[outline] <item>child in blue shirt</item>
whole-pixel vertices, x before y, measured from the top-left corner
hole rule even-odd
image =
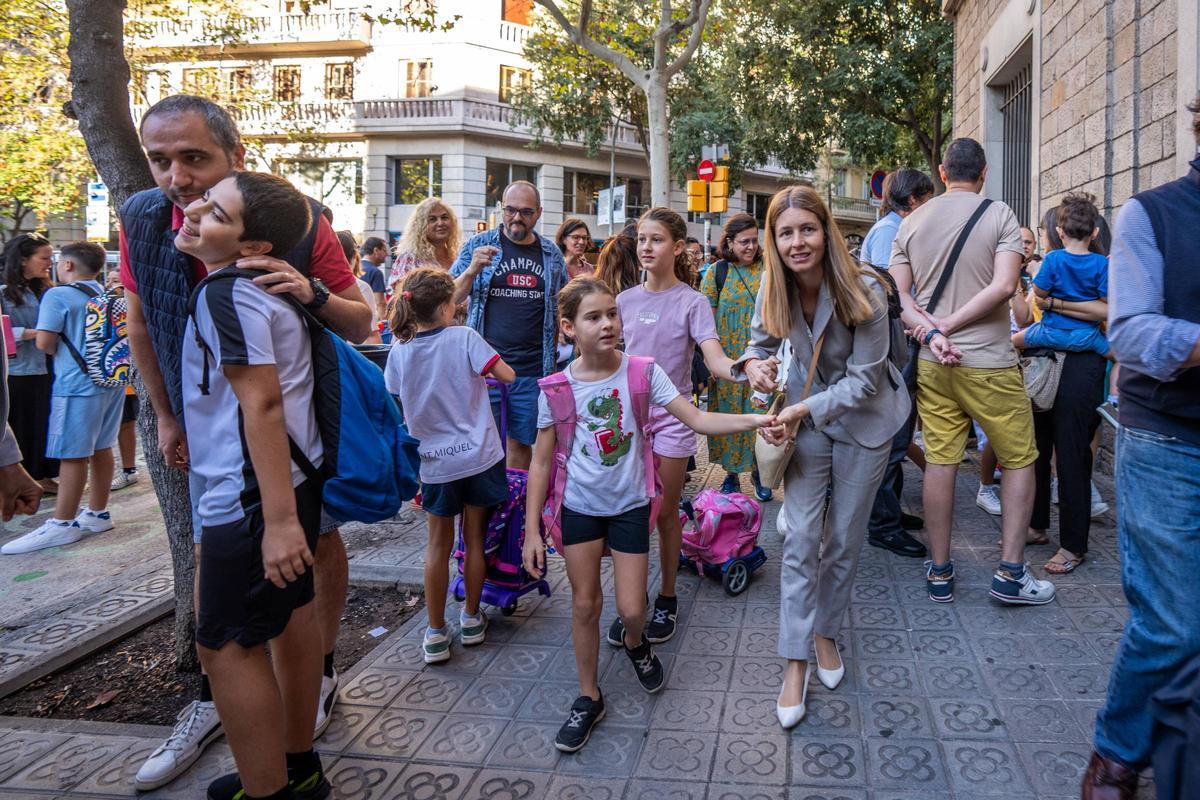
[[[1090,251],[1089,246],[1099,232],[1098,224],[1100,216],[1092,195],[1084,193],[1068,193],[1056,211],[1056,227],[1065,248],[1048,252],[1033,282],[1033,293],[1039,297],[1050,299],[1041,320],[1012,336],[1013,343],[1018,349],[1041,348],[1070,352],[1092,351],[1108,357],[1109,345],[1098,321],[1079,319],[1056,308],[1055,301],[1080,302],[1107,299],[1107,257]]]
[[[37,320],[36,346],[54,358],[54,377],[45,456],[60,459],[59,487],[53,516],[32,532],[3,545],[0,551],[9,556],[77,542],[86,536],[112,530],[114,526],[107,508],[114,469],[113,447],[116,442],[122,414],[124,393],[121,388],[103,388],[93,382],[81,360],[86,348],[85,318],[87,302],[104,291],[96,279],[105,264],[105,250],[95,243],[73,242],[62,247],[56,270],[61,285],[49,289],[42,295]],[[90,485],[88,505],[80,512],[85,485]]]

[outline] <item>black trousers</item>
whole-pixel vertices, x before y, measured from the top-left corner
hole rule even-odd
[[[868,535],[875,537],[880,537],[893,533],[903,532],[901,499],[903,490],[903,463],[914,434],[917,416],[915,401],[917,388],[916,381],[916,358],[910,361],[903,372],[904,381],[909,393],[912,405],[907,421],[894,438],[881,484],[876,494],[868,524]]]
[[[1059,500],[1059,538],[1061,547],[1078,555],[1088,552],[1091,501],[1090,484],[1093,463],[1091,441],[1101,421],[1096,409],[1103,402],[1107,361],[1102,356],[1091,352],[1066,353],[1060,384],[1052,410],[1034,413],[1035,436],[1039,455],[1035,465],[1036,491],[1030,527],[1039,530],[1048,530],[1050,521],[1052,457],[1056,459]]]
[[[53,374],[21,376],[9,374],[8,385],[10,403],[8,420],[22,454],[22,465],[35,480],[57,478],[59,473],[59,460],[45,457],[47,441],[53,379]]]

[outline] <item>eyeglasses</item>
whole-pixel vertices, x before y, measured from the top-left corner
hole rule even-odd
[[[531,218],[535,216],[537,212],[537,210],[533,208],[518,208],[510,206],[503,206],[503,212],[505,216],[511,218],[516,217]]]
[[[757,237],[750,239],[734,240],[733,245],[740,248],[757,245],[758,241]]]
[[[565,239],[576,242],[587,242],[590,238],[589,236],[580,234],[581,235],[568,235]]]

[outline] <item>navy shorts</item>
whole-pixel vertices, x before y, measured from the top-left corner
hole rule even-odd
[[[227,524],[203,527],[199,569],[199,596],[196,641],[202,646],[216,650],[232,640],[246,649],[263,644],[280,635],[287,626],[293,611],[304,606],[314,598],[313,567],[307,567],[304,574],[280,589],[264,577],[262,542],[266,527],[260,508],[248,516]],[[295,488],[297,513],[310,551],[315,553],[321,509],[321,486],[306,481]]]
[[[435,516],[444,517],[454,517],[462,513],[466,505],[484,508],[490,508],[504,503],[508,497],[506,464],[503,458],[497,463],[480,473],[444,483],[421,483],[421,504],[424,511]]]
[[[536,377],[517,377],[513,383],[507,386],[507,437],[527,446],[532,446],[536,440],[537,430],[538,402],[540,391]],[[490,395],[493,413],[496,419],[498,431],[501,427],[500,394],[499,388],[491,388]]]
[[[632,554],[645,554],[649,552],[650,527],[649,503],[614,516],[596,516],[577,513],[563,505],[560,519],[563,547],[599,540],[604,540],[611,551]]]
[[[139,400],[136,394],[126,394],[124,400],[123,411],[121,421],[122,425],[132,422],[135,422],[138,416],[140,407]]]

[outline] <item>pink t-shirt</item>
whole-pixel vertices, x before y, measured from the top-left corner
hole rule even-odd
[[[666,291],[650,292],[642,284],[626,290],[617,297],[617,305],[622,319],[626,352],[631,355],[650,356],[664,370],[680,393],[691,396],[691,365],[695,347],[710,339],[719,339],[711,307],[705,296],[681,282]]]

